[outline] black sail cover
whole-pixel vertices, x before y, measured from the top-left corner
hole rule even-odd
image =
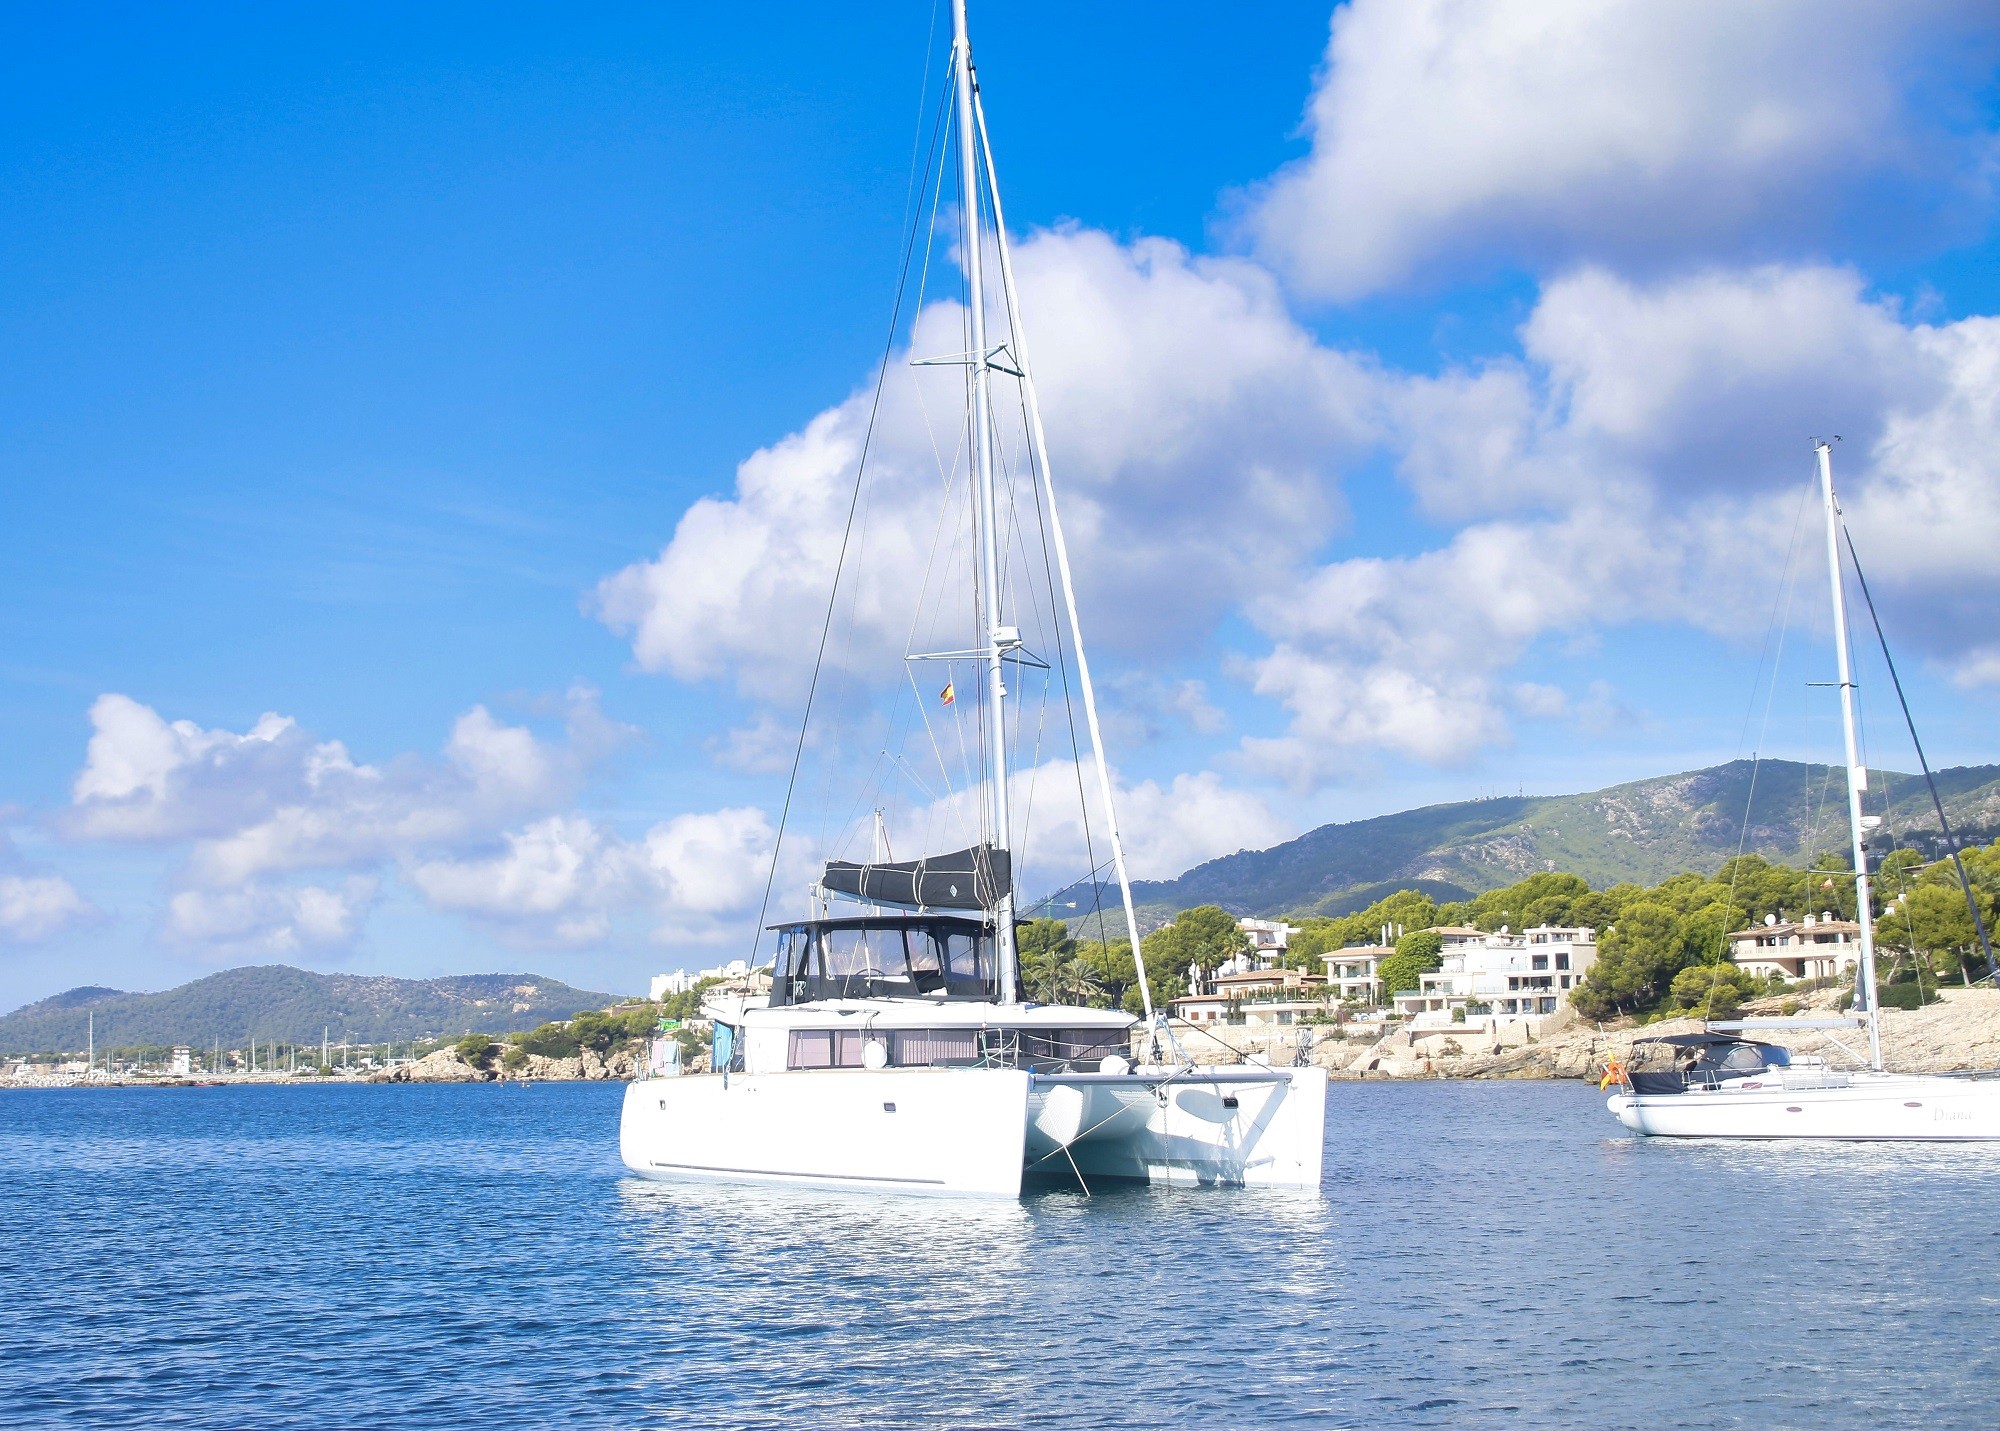
[[[862,864],[835,860],[827,862],[820,884],[829,891],[851,895],[869,902],[933,909],[992,910],[1011,889],[1011,859],[1009,851],[983,843],[972,848],[909,862]]]

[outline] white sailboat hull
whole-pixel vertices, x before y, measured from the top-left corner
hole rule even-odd
[[[1670,1137],[1895,1141],[1968,1141],[2000,1139],[2000,1081],[1882,1073],[1858,1073],[1786,1087],[1782,1077],[1736,1080],[1713,1089],[1661,1095],[1614,1094],[1606,1105],[1625,1127],[1639,1134]]]
[[[1318,1187],[1321,1177],[1326,1079],[1321,1069],[1146,1070],[1129,1074],[1037,1074],[1016,1069],[891,1068],[819,1070],[646,1079],[628,1086],[621,1119],[621,1157],[634,1173],[651,1178],[783,1183],[845,1189],[1016,1197],[1029,1175],[1131,1178],[1176,1183]]]

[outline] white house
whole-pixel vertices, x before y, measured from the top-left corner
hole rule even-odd
[[[1456,1011],[1464,1010],[1468,1020],[1484,1022],[1546,1017],[1567,1007],[1570,992],[1580,983],[1597,956],[1594,929],[1542,926],[1516,934],[1504,927],[1495,934],[1461,926],[1437,929],[1444,942],[1440,969],[1422,976],[1420,989],[1395,994],[1395,1009],[1422,1027],[1451,1025]]]
[[[1779,974],[1790,980],[1840,977],[1859,966],[1859,923],[1837,918],[1830,911],[1819,916],[1807,915],[1800,922],[1780,921],[1776,915],[1767,916],[1764,924],[1729,934],[1735,963],[1746,971],[1763,975]]]
[[[1379,961],[1394,951],[1392,946],[1373,946],[1351,946],[1321,955],[1326,971],[1326,981],[1336,1001],[1355,1000],[1372,1006],[1380,1001]]]
[[[704,969],[692,974],[683,969],[669,973],[656,975],[650,980],[648,997],[651,1002],[659,1002],[671,996],[688,992],[701,980],[751,981],[752,970],[748,962],[739,958],[717,967]]]
[[[1172,1002],[1172,1016],[1193,1024],[1292,1025],[1307,1015],[1327,1013],[1325,977],[1297,969],[1231,967],[1249,961],[1241,954],[1210,977],[1190,980],[1192,992]]]
[[[1301,932],[1300,928],[1278,921],[1249,918],[1241,918],[1236,922],[1248,941],[1248,951],[1253,957],[1273,962],[1287,950],[1290,937]]]

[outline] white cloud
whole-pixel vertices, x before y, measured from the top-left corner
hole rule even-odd
[[[354,875],[335,888],[313,885],[288,886],[253,883],[226,889],[197,888],[181,890],[169,899],[166,912],[166,931],[175,942],[217,957],[285,957],[341,951],[351,943],[379,888],[375,878]]]
[[[1260,247],[1308,293],[1349,300],[1458,261],[1510,256],[1539,266],[1595,258],[1624,263],[1791,253],[1844,219],[1863,228],[1901,228],[1918,245],[1934,243],[1939,210],[1981,195],[1992,136],[1966,128],[1954,104],[1983,80],[2000,20],[1991,6],[1957,0],[1887,6],[1859,0],[1682,0],[1355,0],[1336,11],[1323,70],[1308,111],[1311,153],[1256,194],[1246,220]]]
[[[1633,720],[1603,688],[1573,699],[1505,679],[1539,639],[1658,619],[1724,634],[1761,629],[1813,469],[1807,436],[1842,434],[1837,473],[1857,542],[1904,639],[1974,680],[1982,670],[2000,578],[1990,560],[1990,533],[2000,529],[2000,473],[1981,458],[2000,438],[2000,322],[1981,317],[1939,327],[1910,324],[1844,269],[1756,267],[1640,285],[1591,268],[1550,284],[1522,330],[1522,359],[1407,381],[1385,399],[1401,435],[1400,472],[1426,512],[1465,523],[1444,546],[1408,557],[1348,559],[1264,588],[1249,613],[1275,646],[1251,667],[1258,692],[1281,701],[1292,718],[1285,736],[1243,743],[1254,768],[1308,787],[1380,751],[1442,765],[1508,738],[1508,707],[1544,715],[1565,704],[1586,727]],[[1808,601],[1801,618],[1824,625]]]
[[[90,917],[94,912],[89,904],[68,880],[57,875],[0,874],[0,942],[29,943],[37,941]]]
[[[502,836],[502,850],[488,857],[431,859],[414,867],[412,880],[434,906],[471,915],[494,924],[517,943],[577,945],[604,939],[616,914],[628,910],[642,911],[657,920],[662,935],[701,939],[715,937],[723,920],[752,908],[764,886],[774,832],[760,810],[741,808],[680,816],[653,826],[640,841],[626,842],[606,828],[579,815],[553,816]]]
[[[1018,247],[1019,274],[1084,609],[1097,641],[1170,644],[1232,605],[1254,572],[1300,559],[1330,532],[1341,508],[1331,478],[1367,438],[1372,380],[1360,365],[1320,346],[1290,318],[1268,273],[1243,261],[1196,258],[1160,239],[1122,245],[1095,231],[1071,229],[1033,234]],[[757,700],[796,699],[818,642],[871,404],[867,388],[740,464],[733,495],[696,502],[659,556],[607,577],[596,591],[600,616],[630,634],[640,665],[691,680],[728,679]],[[909,369],[898,353],[884,397],[829,658],[836,670],[888,675],[912,639],[963,642],[970,608],[962,554],[964,490],[960,452],[962,386],[956,369]],[[962,351],[961,310],[936,303],[920,316],[913,351],[924,354]],[[1020,542],[1036,542],[1030,492],[1019,492]],[[1019,430],[1018,416],[1000,423],[1004,444]]]
[[[578,944],[604,935],[610,912],[628,907],[711,920],[750,876],[724,877],[725,854],[754,846],[763,816],[743,809],[684,816],[657,825],[642,842],[628,843],[578,813],[548,813],[571,802],[593,762],[629,741],[634,732],[603,717],[592,690],[578,687],[559,706],[568,739],[549,742],[477,705],[455,720],[439,759],[403,756],[379,766],[357,763],[339,741],[313,741],[291,719],[267,714],[245,735],[172,721],[124,695],[103,696],[91,707],[94,732],[61,827],[72,837],[186,845],[189,853],[163,915],[167,934],[179,945],[229,955],[327,954],[350,944],[388,875],[399,869],[434,907],[473,915],[523,942]],[[302,882],[286,878],[313,871],[345,874],[343,880]],[[46,903],[53,891],[37,884],[25,892]]]
[[[578,689],[568,703],[571,742],[556,747],[476,706],[456,720],[439,762],[406,757],[380,767],[355,762],[340,741],[314,742],[289,718],[266,714],[244,735],[166,719],[123,694],[101,696],[91,709],[94,731],[63,827],[82,838],[160,841],[195,840],[189,870],[202,883],[218,889],[274,873],[374,865],[412,846],[484,837],[500,822],[574,794],[588,762],[610,739],[593,691]]]

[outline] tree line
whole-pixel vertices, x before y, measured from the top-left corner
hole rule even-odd
[[[1348,916],[1283,915],[1297,929],[1281,961],[1288,966],[1318,971],[1326,954],[1347,947],[1378,944],[1384,925],[1403,931],[1377,967],[1386,995],[1418,987],[1421,974],[1437,969],[1441,956],[1440,927],[1469,927],[1491,932],[1540,926],[1588,927],[1598,932],[1598,956],[1570,1002],[1585,1017],[1682,1012],[1724,1018],[1745,998],[1772,991],[1772,984],[1736,967],[1727,935],[1765,921],[1828,914],[1852,920],[1856,913],[1852,865],[1843,855],[1829,854],[1796,868],[1748,854],[1728,861],[1712,875],[1683,872],[1649,887],[1628,881],[1597,890],[1577,875],[1546,871],[1464,901],[1438,903],[1422,890],[1402,890]],[[1898,849],[1882,859],[1873,879],[1872,903],[1884,983],[1968,982],[1987,973],[1970,913],[1949,860],[1932,861],[1916,850]],[[1139,1010],[1137,974],[1129,940],[1079,939],[1063,921],[1038,918],[1019,926],[1023,979],[1034,999]],[[1216,905],[1188,909],[1142,938],[1140,951],[1157,1006],[1186,994],[1190,966],[1209,974],[1248,945],[1233,916]],[[1988,846],[1967,848],[1962,855],[1989,932],[2000,915],[2000,839]]]

